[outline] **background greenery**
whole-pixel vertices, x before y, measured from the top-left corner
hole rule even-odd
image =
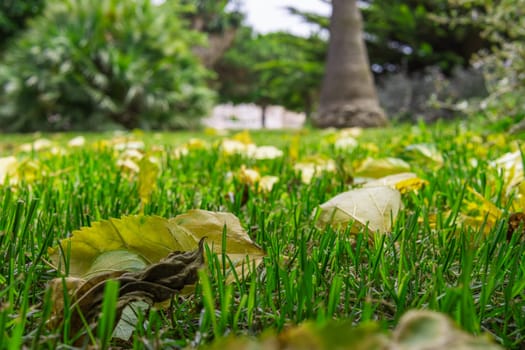
[[[327,45],[329,18],[291,8],[290,12],[313,24],[311,36],[299,37],[284,33],[257,34],[243,24],[242,1],[174,0],[155,7],[146,1],[101,2],[34,0],[30,1],[4,1],[0,9],[0,89],[0,130],[11,131],[123,128],[170,129],[194,127],[216,101],[257,103],[261,105],[278,104],[309,115],[316,110]],[[418,1],[393,1],[373,0],[362,3],[367,46],[382,105],[392,118],[432,120],[481,113],[494,120],[509,117],[514,125],[523,118],[522,40],[522,0],[509,0],[500,2],[432,0]],[[205,46],[206,37],[215,40],[233,32],[238,34],[230,49],[204,68],[195,55],[195,46]]]
[[[118,127],[152,129],[165,129],[186,128],[198,125],[198,119],[208,112],[214,94],[206,87],[206,80],[210,75],[191,52],[192,45],[205,41],[199,33],[191,31],[178,16],[186,10],[176,2],[167,2],[160,6],[153,6],[149,0],[129,1],[71,1],[49,1],[43,15],[35,19],[31,26],[5,54],[4,63],[0,68],[0,85],[2,89],[0,113],[1,128],[5,131],[56,130],[101,130]]]

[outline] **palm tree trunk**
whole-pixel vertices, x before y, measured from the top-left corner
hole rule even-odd
[[[366,127],[383,126],[387,124],[387,120],[382,109],[379,105],[370,68],[365,44],[363,40],[361,15],[357,6],[357,0],[332,0],[332,14],[330,24],[330,39],[325,74],[322,84],[318,111],[313,120],[314,125],[318,127],[334,127],[339,128],[357,126]]]

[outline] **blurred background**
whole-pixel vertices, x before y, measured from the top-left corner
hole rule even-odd
[[[411,1],[385,0],[349,1],[356,3],[362,19],[362,26],[331,26],[332,1],[323,0],[3,0],[0,5],[0,132],[63,131],[93,131],[127,129],[162,130],[193,129],[204,125],[219,128],[298,128],[309,124],[322,102],[322,82],[326,72],[337,68],[327,57],[330,38],[335,33],[363,38],[378,101],[390,121],[413,122],[472,117],[479,117],[512,131],[523,124],[525,73],[525,0],[433,0]]]

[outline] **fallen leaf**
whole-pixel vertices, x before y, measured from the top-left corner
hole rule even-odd
[[[0,185],[3,185],[6,179],[7,178],[8,178],[13,181],[13,178],[16,174],[18,163],[17,159],[13,156],[10,156],[6,157],[0,158]]]
[[[482,336],[475,337],[457,328],[452,321],[445,315],[435,312],[423,310],[413,310],[404,314],[395,330],[394,329],[391,345],[387,348],[390,350],[446,350],[452,349],[467,350],[501,350],[502,348]]]
[[[77,283],[68,286],[76,288],[66,290],[71,297],[71,304],[69,311],[70,317],[68,321],[71,333],[76,334],[85,327],[86,322],[91,329],[96,325],[103,301],[105,286],[108,280],[114,280],[118,282],[119,286],[116,314],[116,318],[120,319],[121,314],[125,307],[134,302],[140,301],[152,305],[169,299],[177,292],[182,290],[185,286],[194,284],[197,280],[197,270],[204,264],[204,238],[200,240],[197,250],[186,252],[175,251],[171,253],[157,263],[148,266],[136,272],[130,272],[122,270],[100,274],[86,280],[77,287]],[[58,327],[64,320],[64,301],[53,306],[54,313],[50,321],[49,326]],[[58,278],[51,283],[51,295],[57,297],[57,302],[63,299],[64,293],[62,279]]]
[[[506,194],[509,195],[511,190],[516,186],[517,186],[525,180],[524,176],[523,163],[521,152],[519,150],[514,152],[505,154],[499,158],[491,162],[491,166],[495,167],[502,170],[504,172],[506,188],[507,188]]]
[[[521,239],[525,238],[525,213],[523,212],[514,212],[516,213],[512,213],[509,217],[507,235],[507,240],[510,241],[514,235],[518,235],[520,240]]]
[[[274,185],[279,182],[279,177],[275,176],[266,175],[261,177],[258,183],[258,187],[261,191],[266,192],[271,192],[273,188]]]
[[[26,143],[21,145],[20,147],[20,151],[24,152],[39,151],[51,148],[53,146],[53,142],[47,139],[41,138],[42,139],[38,139],[31,143]]]
[[[85,145],[86,141],[85,137],[83,136],[77,136],[68,141],[68,146],[71,147],[82,147]]]
[[[315,176],[318,176],[325,172],[336,172],[336,165],[335,161],[331,159],[327,159],[319,156],[310,156],[295,164],[294,167],[295,172],[300,173],[301,177],[301,181],[306,184],[309,184]]]
[[[366,158],[361,164],[355,171],[355,175],[360,177],[377,178],[383,177],[389,175],[407,172],[411,171],[410,170],[410,165],[403,160],[398,158],[382,158],[378,159],[372,158]]]
[[[146,204],[150,202],[151,195],[156,187],[157,180],[160,170],[159,160],[157,158],[150,156],[144,156],[137,165],[139,165],[138,182],[138,189],[139,195],[141,202],[141,211],[143,211]]]
[[[273,159],[278,158],[283,156],[283,151],[274,146],[260,146],[253,148],[247,149],[247,153],[246,155],[250,158],[258,160]]]
[[[414,173],[401,173],[387,176],[374,180],[368,181],[362,187],[368,187],[387,186],[394,189],[398,190],[402,194],[404,193],[416,191],[420,189],[429,182],[420,178]]]
[[[245,155],[251,152],[254,152],[256,148],[256,145],[252,144],[246,144],[240,141],[227,139],[223,139],[225,140],[222,140],[220,148],[223,154],[227,155],[231,155],[238,154]]]
[[[413,144],[405,147],[404,152],[404,156],[419,162],[425,165],[432,165],[436,167],[439,167],[443,165],[444,160],[442,155],[434,144],[420,143],[422,144]]]
[[[358,141],[354,138],[350,136],[345,136],[347,137],[339,137],[334,143],[334,148],[337,150],[342,150],[349,151],[355,149],[358,145]]]
[[[258,340],[244,336],[233,336],[217,339],[210,345],[205,346],[204,349],[265,350],[330,350],[334,349],[343,350],[447,350],[451,349],[468,350],[501,350],[503,349],[484,335],[478,336],[471,335],[458,329],[448,317],[436,312],[421,310],[414,310],[404,314],[393,332],[383,331],[376,322],[368,322],[356,326],[349,320],[329,320],[323,323],[310,321],[285,329],[282,333],[277,335],[265,333]]]
[[[233,135],[232,136],[232,140],[238,141],[246,145],[253,144],[253,142],[250,134],[248,130],[243,130],[245,131],[242,131]]]
[[[316,224],[320,227],[332,226],[345,228],[349,224],[354,223],[351,228],[351,233],[357,233],[366,226],[372,232],[386,233],[390,232],[392,224],[395,220],[402,205],[400,192],[385,186],[378,186],[352,190],[338,195],[319,206],[320,213]]]
[[[145,146],[143,141],[135,141],[127,139],[116,139],[113,144],[113,148],[117,151],[122,151],[131,149],[138,150],[142,150],[146,147]]]
[[[239,264],[246,260],[247,256],[251,262],[259,263],[265,255],[264,251],[255,245],[243,228],[237,217],[230,213],[213,212],[202,210],[191,210],[184,214],[168,219],[157,216],[126,216],[119,219],[114,218],[92,223],[92,227],[86,227],[73,232],[72,237],[60,241],[60,247],[54,247],[49,250],[50,259],[55,267],[66,273],[64,260],[68,259],[68,276],[86,278],[110,272],[123,270],[134,271],[158,262],[173,251],[192,251],[203,237],[207,237],[206,241],[216,254],[222,252],[222,236],[226,226],[226,253],[233,262]],[[61,252],[66,253],[65,258]]]
[[[264,251],[255,244],[244,230],[238,218],[230,213],[214,212],[202,210],[191,210],[186,213],[179,215],[169,220],[169,229],[175,237],[185,237],[178,242],[183,246],[189,243],[194,246],[197,241],[203,237],[207,237],[206,242],[211,248],[213,252],[220,254],[224,249],[233,265],[237,269],[241,270],[248,256],[251,264],[259,265],[265,255]],[[224,229],[226,236],[226,247],[222,247],[223,235]]]
[[[210,146],[207,142],[201,139],[197,138],[191,138],[190,140],[174,149],[173,153],[176,158],[179,158],[183,156],[188,155],[191,151],[204,149],[208,149]]]

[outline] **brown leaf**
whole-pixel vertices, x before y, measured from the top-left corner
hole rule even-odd
[[[508,225],[507,236],[507,240],[510,241],[515,234],[518,234],[522,240],[525,236],[525,213],[521,212],[515,212],[510,215]],[[521,224],[521,230],[519,230],[520,226]]]
[[[167,300],[187,285],[194,284],[197,280],[197,271],[204,262],[204,237],[199,241],[197,250],[185,252],[173,252],[159,262],[151,265],[141,271],[134,272],[116,271],[98,275],[84,282],[72,293],[71,306],[70,330],[73,335],[82,330],[85,320],[90,327],[96,325],[97,319],[101,310],[106,282],[111,279],[119,282],[119,293],[116,314],[119,319],[124,307],[134,301],[141,300],[151,305]],[[53,297],[58,299],[63,298],[60,287],[65,285],[61,279],[55,279],[51,285]],[[50,325],[55,327],[63,322],[63,303],[61,308],[56,306]]]

